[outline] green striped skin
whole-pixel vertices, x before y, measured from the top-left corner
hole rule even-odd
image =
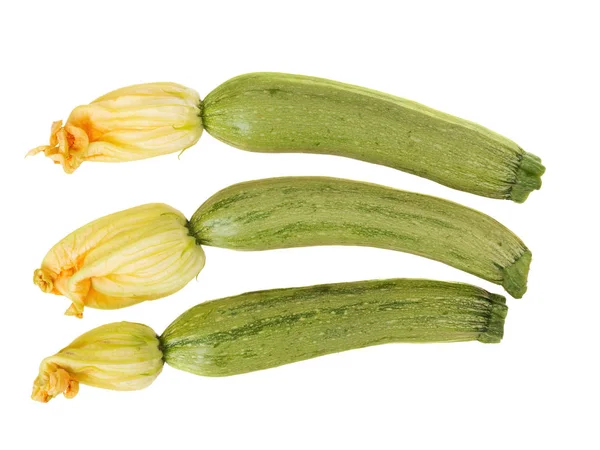
[[[326,177],[283,177],[245,182],[225,188],[208,199],[193,215],[188,226],[199,243],[223,248],[252,251],[320,245],[337,245],[368,246],[412,253],[442,262],[502,286],[514,297],[519,298],[525,293],[531,253],[519,238],[497,221],[480,212],[439,198],[397,190],[379,185]]]
[[[483,196],[524,202],[531,191],[541,187],[541,177],[545,170],[539,158],[524,151],[512,141],[477,124],[432,109],[414,102],[376,91],[324,79],[279,73],[250,73],[230,79],[209,93],[202,104],[203,127],[214,137],[237,148],[259,152],[300,152],[338,155],[387,166],[433,180],[450,187]]]
[[[504,297],[489,293],[472,285],[425,280],[404,279],[389,279],[324,285],[253,292],[203,303],[192,308],[175,320],[160,338],[165,361],[172,367],[203,376],[227,376],[265,369],[337,352],[387,343],[422,343],[471,341],[476,340],[486,343],[500,343],[507,310]]]

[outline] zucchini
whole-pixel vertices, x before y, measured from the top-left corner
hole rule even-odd
[[[502,286],[516,299],[525,294],[531,253],[520,239],[500,223],[485,214],[446,200],[368,183],[325,177],[283,177],[244,182],[225,188],[204,202],[194,214],[187,225],[199,244],[238,250],[253,251],[319,245],[343,245],[368,246],[411,253],[439,261]]]
[[[79,392],[79,383],[107,389],[128,391],[146,388],[160,373],[164,362],[177,369],[204,376],[230,376],[274,367],[337,352],[390,343],[421,343],[475,341],[497,344],[502,339],[507,308],[504,297],[467,284],[415,279],[387,279],[331,284],[252,292],[202,303],[188,310],[172,322],[160,337],[144,324],[124,322],[103,325],[84,334],[56,354],[43,360],[33,388],[32,399],[46,402],[62,393],[69,399]]]
[[[192,308],[172,322],[159,339],[166,363],[175,368],[203,376],[227,376],[265,369],[337,352],[388,343],[415,343],[477,341],[485,343],[500,343],[507,310],[503,297],[466,284],[410,279],[388,279],[323,285],[253,292],[203,303]]]
[[[435,110],[417,103],[373,90],[319,78],[279,73],[250,73],[230,79],[209,93],[201,105],[203,127],[215,138],[240,149],[258,152],[301,152],[338,155],[387,166],[430,179],[452,188],[491,198],[508,199],[521,203],[525,201],[530,192],[541,187],[541,177],[545,170],[539,157],[525,151],[514,142],[477,124]]]

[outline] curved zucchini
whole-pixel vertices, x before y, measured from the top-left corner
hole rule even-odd
[[[404,279],[389,279],[324,285],[253,292],[203,303],[190,309],[171,323],[160,338],[165,362],[178,369],[205,376],[227,376],[265,369],[337,352],[387,343],[402,343],[456,342],[476,340],[486,343],[500,343],[507,310],[504,297],[489,293],[472,285],[426,280]]]
[[[245,182],[225,188],[208,199],[193,215],[188,226],[199,243],[236,250],[261,250],[322,245],[343,245],[368,246],[412,253],[442,262],[502,286],[514,297],[519,298],[525,293],[531,254],[522,241],[503,225],[485,214],[449,201],[429,196],[397,190],[374,184],[324,177],[282,177]]]
[[[417,103],[373,90],[319,78],[279,73],[250,73],[230,79],[209,93],[202,104],[203,127],[214,137],[237,148],[259,152],[300,152],[338,155],[387,166],[427,178],[450,187],[482,196],[524,202],[531,191],[541,188],[541,177],[545,170],[538,157],[524,151],[514,142],[477,124],[435,110]]]

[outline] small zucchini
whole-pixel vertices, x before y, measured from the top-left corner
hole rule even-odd
[[[497,344],[502,338],[507,309],[504,298],[471,285],[419,279],[387,279],[322,285],[252,292],[202,303],[188,310],[171,323],[160,337],[144,324],[124,322],[103,325],[85,333],[57,353],[43,360],[33,386],[32,399],[45,403],[62,393],[69,399],[77,395],[80,383],[101,388],[124,391],[138,390],[149,386],[161,372],[165,362],[174,368],[205,376],[228,376],[266,369],[328,354],[387,343],[420,343],[474,341]]]
[[[227,376],[265,369],[337,352],[387,343],[420,343],[470,341],[475,340],[485,343],[497,343],[501,341],[507,309],[504,297],[487,292],[471,285],[427,280],[403,279],[390,279],[333,284],[253,292],[199,304],[181,315],[170,325],[159,339],[166,363],[178,369],[205,376]]]
[[[520,239],[508,229],[489,216],[458,204],[435,197],[402,191],[374,184],[326,177],[283,177],[244,182],[223,189],[204,202],[194,214],[188,224],[191,234],[196,237],[198,243],[230,249],[251,251],[322,245],[341,245],[368,246],[411,253],[439,261],[502,286],[515,298],[521,298],[526,290],[531,253]]]
[[[508,199],[521,203],[525,201],[530,192],[541,187],[541,177],[545,170],[538,157],[521,149],[516,143],[475,123],[446,114],[417,103],[373,90],[319,78],[281,73],[250,73],[228,80],[209,93],[201,105],[202,126],[214,137],[237,148],[258,152],[301,152],[338,155],[387,166],[430,179],[452,188],[491,198]]]

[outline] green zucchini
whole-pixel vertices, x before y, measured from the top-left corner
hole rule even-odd
[[[175,368],[203,376],[228,376],[266,369],[337,352],[390,343],[422,343],[478,341],[484,343],[498,343],[502,339],[507,308],[504,297],[467,284],[415,279],[387,279],[322,285],[252,292],[202,303],[190,309],[174,320],[160,337],[144,324],[123,322],[104,325],[85,333],[59,352],[43,360],[33,386],[32,399],[46,403],[61,393],[71,399],[78,393],[80,384],[115,390],[128,391],[146,388],[161,372],[164,362]]]
[[[368,183],[325,177],[282,177],[245,182],[228,187],[218,192],[201,205],[188,223],[191,234],[196,237],[198,243],[230,249],[251,251],[322,245],[341,245],[368,246],[411,253],[442,262],[502,286],[516,299],[525,294],[531,253],[520,239],[500,223],[485,214],[446,200]]]
[[[508,199],[521,203],[525,201],[530,192],[541,187],[541,177],[545,170],[538,157],[521,149],[516,143],[477,124],[435,110],[417,103],[373,90],[319,78],[278,73],[250,73],[230,79],[209,93],[203,102],[201,115],[204,128],[214,137],[237,148],[258,152],[300,152],[338,155],[387,166],[430,179],[452,188],[491,198]]]
[[[160,339],[165,362],[175,368],[203,376],[227,376],[265,369],[337,352],[387,343],[415,343],[477,341],[488,343],[500,342],[507,310],[504,297],[490,293],[470,285],[427,280],[403,279],[391,279],[344,283],[253,292],[199,304],[184,313],[168,326]]]

